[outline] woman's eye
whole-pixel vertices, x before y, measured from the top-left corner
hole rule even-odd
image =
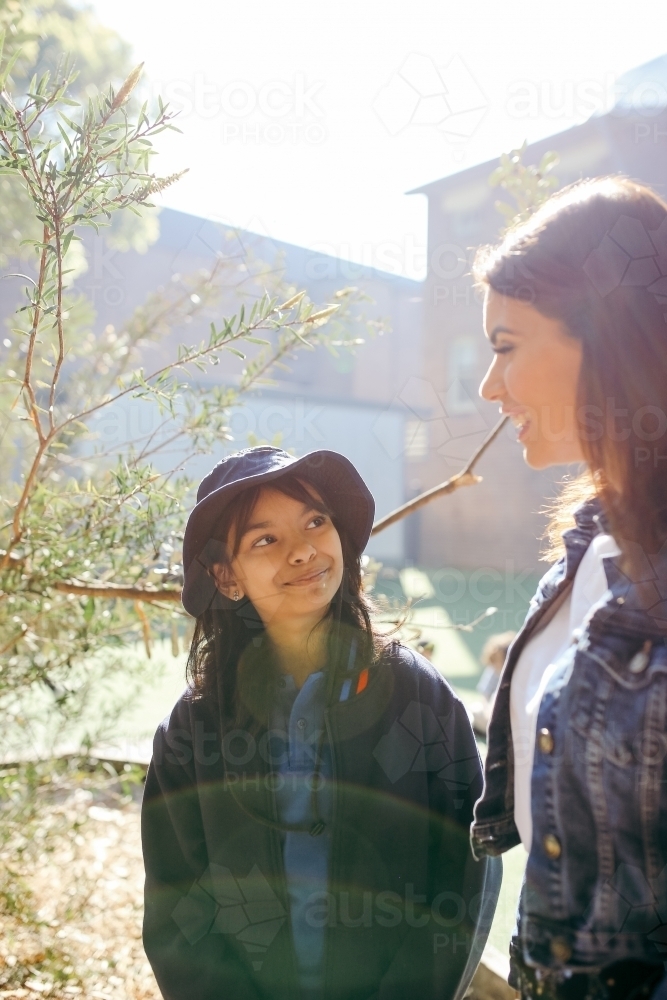
[[[326,522],[326,515],[318,515],[309,522],[310,525],[314,525],[316,527],[320,526]]]
[[[494,354],[506,354],[513,350],[513,345],[502,345],[500,346],[493,346],[492,350]]]

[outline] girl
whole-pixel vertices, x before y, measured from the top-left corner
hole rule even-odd
[[[526,998],[630,998],[649,997],[662,978],[667,948],[667,785],[665,772],[667,708],[667,447],[667,206],[649,189],[619,176],[579,182],[554,196],[526,222],[508,233],[500,246],[480,253],[475,272],[485,291],[485,331],[495,356],[479,391],[512,417],[528,465],[538,469],[562,463],[584,462],[587,471],[564,493],[552,525],[560,558],[542,580],[523,627],[510,648],[491,717],[484,795],[476,805],[472,844],[477,855],[500,854],[522,841],[529,854],[513,952],[513,982]]]
[[[375,633],[361,585],[360,559],[373,524],[374,500],[353,466],[340,455],[322,450],[297,460],[275,447],[256,447],[225,458],[203,481],[185,531],[183,604],[197,621],[189,662],[190,687],[158,730],[145,790],[142,834],[146,869],[145,948],[166,1000],[244,1000],[442,998],[462,995],[475,969],[495,905],[500,873],[471,858],[467,830],[481,785],[481,767],[465,710],[441,677],[422,656]]]

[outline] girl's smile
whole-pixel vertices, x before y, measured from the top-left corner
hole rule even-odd
[[[311,572],[286,583],[285,586],[308,586],[314,583],[322,581],[323,582],[325,576],[328,572],[328,568],[326,566],[325,568]]]

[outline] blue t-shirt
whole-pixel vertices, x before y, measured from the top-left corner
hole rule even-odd
[[[292,934],[298,972],[304,1000],[317,1000],[322,996],[324,979],[323,967],[325,926],[321,918],[323,898],[327,891],[331,838],[329,826],[332,812],[332,765],[330,748],[325,738],[322,747],[318,780],[318,814],[326,824],[324,831],[315,837],[308,832],[287,832],[283,834],[283,859],[289,897]],[[326,673],[320,671],[310,674],[299,691],[291,675],[281,676],[271,717],[271,748],[272,760],[278,775],[276,798],[279,820],[289,824],[314,823],[316,818],[313,808],[312,791],[319,742],[324,726],[324,713],[326,706]]]

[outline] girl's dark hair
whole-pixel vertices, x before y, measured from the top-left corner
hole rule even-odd
[[[240,726],[254,728],[267,724],[274,683],[279,673],[259,614],[249,598],[227,608],[210,608],[197,618],[187,665],[187,674],[194,697],[218,700],[221,712]],[[373,606],[362,590],[361,554],[356,551],[343,519],[320,489],[302,477],[287,473],[266,485],[329,516],[340,537],[344,564],[343,579],[326,615],[333,627],[329,627],[329,668],[335,670],[347,667],[353,648],[356,670],[372,664],[384,647],[383,637],[373,629],[371,618]],[[260,485],[243,490],[226,507],[217,525],[214,537],[221,541],[227,564],[231,564],[264,485]],[[234,539],[230,550],[228,539]]]
[[[478,285],[530,304],[542,314],[561,321],[568,333],[582,343],[582,360],[577,395],[577,427],[589,472],[565,489],[561,504],[554,507],[550,542],[556,529],[561,530],[575,503],[595,494],[600,498],[616,538],[626,555],[640,547],[646,552],[656,552],[667,537],[667,453],[659,455],[659,441],[664,444],[667,425],[667,205],[650,188],[619,175],[577,182],[556,193],[525,222],[511,229],[499,245],[478,251],[473,271]]]

